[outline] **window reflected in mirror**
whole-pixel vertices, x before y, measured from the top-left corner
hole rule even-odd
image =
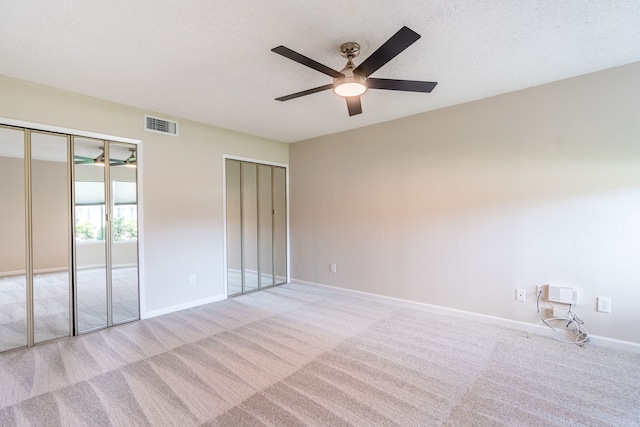
[[[106,232],[105,181],[105,141],[74,137],[74,210],[75,232],[76,292],[77,329],[81,333],[104,327],[108,325],[107,307]]]

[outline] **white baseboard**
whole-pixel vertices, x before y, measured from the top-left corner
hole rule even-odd
[[[68,271],[70,269],[67,267],[56,267],[52,268],[48,268],[36,270],[34,270],[34,274],[44,274],[51,273]]]
[[[35,274],[43,274],[59,272],[67,271],[70,269],[67,267],[54,267],[50,268],[47,268],[35,270],[32,272]],[[26,270],[15,270],[17,271],[12,271],[0,272],[0,277],[11,276],[22,275],[26,275]]]
[[[343,288],[295,279],[291,279],[291,283],[305,286],[309,286],[384,302],[388,302],[402,306],[426,311],[480,322],[508,328],[521,331],[544,335],[546,335],[545,330],[539,327],[537,329],[535,324],[492,316],[424,303],[392,297],[366,292]],[[599,336],[590,335],[591,343],[598,346],[627,351],[640,354],[640,343],[637,343]]]
[[[164,308],[156,310],[142,312],[140,317],[143,319],[147,319],[158,316],[186,309],[192,308],[198,306],[215,302],[221,301],[227,298],[227,296],[223,294],[224,295],[218,295],[211,297],[193,301]]]
[[[14,271],[10,271],[0,272],[0,277],[10,276],[25,275],[27,271],[23,270],[16,270]]]
[[[114,269],[125,268],[138,267],[138,263],[134,263],[128,263],[118,264],[112,265],[112,270]]]
[[[80,265],[76,266],[77,271],[78,270],[95,269],[101,268],[106,269],[106,265],[104,264],[88,264],[84,265]]]

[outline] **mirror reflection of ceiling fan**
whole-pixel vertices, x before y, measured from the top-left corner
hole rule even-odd
[[[369,89],[379,89],[429,93],[436,87],[437,82],[372,78],[368,77],[411,45],[422,36],[405,26],[404,26],[371,55],[356,67],[352,60],[360,54],[360,47],[358,43],[348,42],[341,45],[340,52],[343,57],[347,58],[347,64],[341,71],[337,71],[296,52],[284,46],[273,47],[272,51],[333,78],[333,83],[276,98],[279,101],[286,101],[332,88],[336,94],[345,98],[350,116],[362,113],[361,101],[360,97]]]
[[[104,166],[105,162],[105,156],[104,147],[100,147],[101,152],[98,156],[94,158],[90,157],[75,155],[74,158],[74,164],[80,165],[84,165],[91,164],[100,165]],[[111,158],[109,162],[110,166],[122,166],[137,167],[137,159],[136,148],[129,148],[130,153],[129,157],[123,160],[115,159]]]

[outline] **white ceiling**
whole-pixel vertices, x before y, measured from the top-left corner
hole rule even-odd
[[[285,142],[291,142],[373,124],[625,64],[640,61],[640,0],[340,0],[311,2],[296,0],[134,0],[87,1],[83,0],[5,0],[0,12],[0,73],[153,111]],[[345,102],[330,90],[284,102],[273,100],[277,97],[330,83],[332,78],[269,51],[281,44],[339,71],[346,63],[337,50],[342,42],[357,41],[363,48],[356,66],[405,24],[423,37],[371,76],[381,78],[438,81],[438,85],[431,94],[371,90],[362,97],[363,114],[349,118]]]

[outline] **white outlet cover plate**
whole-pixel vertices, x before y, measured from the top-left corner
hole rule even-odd
[[[606,313],[610,313],[611,311],[611,300],[610,298],[598,297],[597,300],[597,311]]]

